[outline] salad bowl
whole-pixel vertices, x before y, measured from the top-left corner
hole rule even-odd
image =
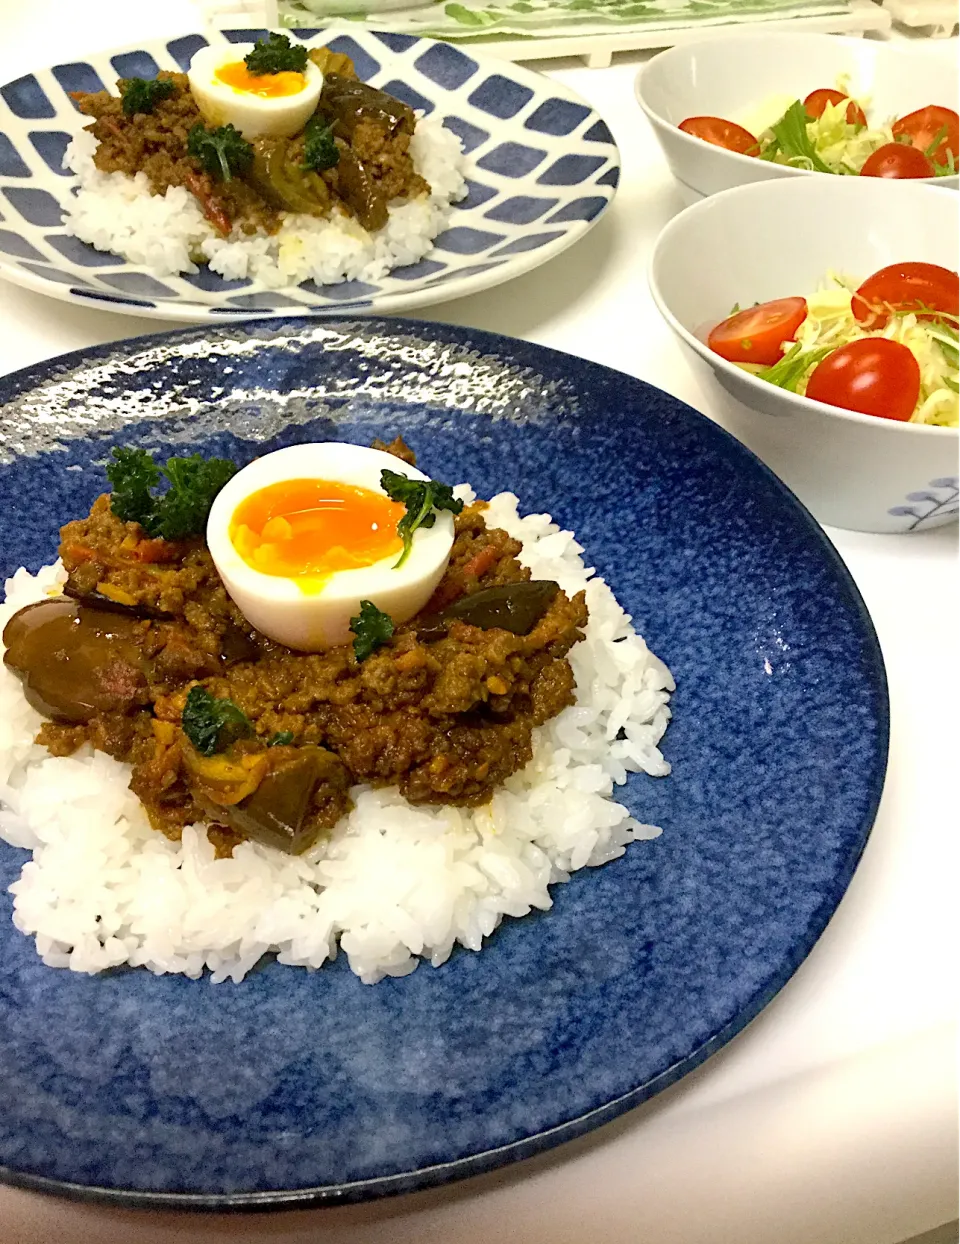
[[[877,128],[931,104],[954,107],[957,101],[958,77],[955,65],[915,51],[852,38],[797,33],[726,36],[676,46],[655,56],[639,73],[634,87],[637,100],[651,124],[670,167],[688,203],[738,185],[783,178],[820,179],[824,174],[760,159],[716,146],[677,128],[683,120],[697,116],[721,117],[744,126],[755,135],[784,113],[793,100],[804,100],[815,89],[844,87],[844,92],[863,103],[870,128]],[[915,180],[957,190],[957,174]]]
[[[835,272],[859,282],[888,264],[917,261],[958,269],[958,202],[952,193],[913,183],[885,185],[874,179],[819,177],[798,182],[772,181],[734,188],[690,206],[669,223],[655,243],[649,274],[652,295],[669,326],[713,374],[712,390],[722,422],[777,473],[822,523],[855,530],[896,533],[918,531],[956,520],[958,507],[958,428],[900,422],[830,406],[769,383],[721,357],[706,345],[706,331],[738,306],[793,296],[810,297]]]

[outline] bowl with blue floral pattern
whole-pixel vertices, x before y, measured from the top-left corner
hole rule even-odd
[[[395,266],[372,276],[300,280],[297,272],[283,285],[252,269],[239,275],[196,254],[192,270],[168,271],[150,253],[139,263],[106,249],[95,235],[76,236],[77,176],[63,161],[74,136],[88,124],[73,95],[107,90],[116,95],[119,79],[155,78],[160,71],[186,72],[195,54],[209,44],[247,44],[269,37],[266,30],[210,31],[108,51],[29,72],[0,87],[0,277],[62,300],[130,314],[183,321],[404,311],[449,300],[510,280],[557,256],[594,226],[614,198],[620,174],[619,151],[604,120],[572,91],[529,70],[426,38],[349,26],[289,33],[309,49],[325,47],[349,57],[360,79],[410,106],[418,117],[456,137],[462,150],[462,184],[434,227],[432,245],[412,261],[397,256]]]

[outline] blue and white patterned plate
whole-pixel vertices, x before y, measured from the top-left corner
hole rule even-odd
[[[76,179],[61,164],[68,138],[86,121],[76,110],[68,92],[113,89],[118,76],[154,77],[159,69],[185,70],[197,48],[214,41],[247,42],[267,34],[262,30],[231,30],[150,42],[35,71],[0,87],[0,276],[56,298],[144,316],[181,320],[402,311],[434,304],[493,286],[533,269],[569,247],[590,229],[612,200],[619,180],[619,151],[603,119],[572,91],[529,70],[425,38],[371,31],[354,26],[287,32],[311,46],[325,44],[352,57],[360,77],[426,113],[437,114],[460,139],[467,159],[468,196],[453,208],[451,222],[422,261],[395,270],[378,283],[354,281],[322,286],[309,282],[277,292],[252,281],[225,280],[205,267],[192,278],[161,278],[65,234],[61,209]]]
[[[42,966],[31,940],[12,928],[9,886],[27,854],[4,846],[0,857],[0,1177],[25,1185],[140,1204],[218,1208],[355,1200],[412,1190],[514,1161],[596,1127],[674,1082],[730,1039],[774,996],[810,951],[846,889],[872,823],[884,779],[888,721],[884,668],[873,627],[849,574],[820,528],[772,473],[717,425],[643,381],[542,348],[465,328],[376,319],[258,322],[148,337],[69,355],[0,381],[0,572],[49,561],[61,522],[82,512],[106,485],[102,463],[117,442],[172,452],[226,453],[241,460],[298,441],[404,435],[433,476],[471,481],[482,496],[506,489],[570,527],[678,683],[664,749],[674,771],[665,780],[634,775],[618,798],[664,834],[553,889],[554,909],[504,923],[479,955],[458,949],[444,966],[365,987],[340,959],[313,974],[269,963],[235,987],[129,970],[94,978]]]

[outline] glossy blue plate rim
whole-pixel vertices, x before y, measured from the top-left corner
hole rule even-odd
[[[274,336],[343,331],[370,339],[406,337],[466,351],[469,357],[490,357],[524,373],[544,372],[583,396],[590,384],[614,383],[620,391],[676,413],[717,451],[740,463],[752,487],[762,480],[781,512],[802,527],[808,554],[820,559],[857,626],[865,695],[873,709],[870,765],[850,780],[860,781],[861,810],[855,824],[847,826],[846,849],[825,884],[822,902],[810,914],[804,934],[796,940],[778,969],[759,983],[734,1016],[705,1039],[641,1083],[601,1104],[504,1144],[459,1157],[393,1173],[310,1186],[234,1192],[170,1191],[112,1186],[61,1178],[0,1163],[0,1179],[13,1185],[72,1198],[135,1208],[211,1211],[265,1211],[360,1202],[435,1187],[521,1161],[588,1132],[648,1100],[693,1070],[740,1032],[780,991],[814,947],[846,890],[868,839],[883,790],[889,739],[889,702],[882,654],[869,612],[844,562],[825,533],[797,499],[749,450],[704,416],[637,378],[563,353],[480,330],[407,319],[317,322],[300,318],[178,330],[70,352],[0,378],[0,412],[37,388],[83,366],[188,342],[260,334]],[[22,938],[8,923],[0,935]],[[600,875],[623,861],[616,861],[593,874]],[[670,651],[657,652],[670,664]],[[664,743],[670,755],[670,729]],[[421,966],[418,977],[434,970]],[[532,499],[523,510],[537,509]]]

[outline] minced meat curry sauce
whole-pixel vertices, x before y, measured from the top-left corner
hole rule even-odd
[[[566,654],[581,637],[588,616],[583,592],[570,599],[554,583],[535,581],[517,559],[520,543],[484,522],[482,501],[459,512],[449,564],[428,605],[361,661],[350,644],[314,653],[292,651],[253,629],[225,591],[203,538],[150,539],[139,525],[116,517],[108,493],[95,500],[89,516],[62,527],[60,553],[67,576],[63,596],[21,609],[4,629],[5,663],[21,677],[28,700],[47,717],[36,740],[55,755],[68,755],[86,743],[132,766],[131,785],[154,827],[175,840],[190,823],[207,822],[220,855],[245,836],[293,852],[305,850],[348,811],[353,784],[395,785],[412,804],[481,805],[532,757],[532,730],[574,702],[574,678]],[[229,706],[245,727],[213,752],[184,729],[190,696]],[[401,441],[388,447],[406,462],[413,457]]]
[[[131,111],[124,98],[131,80],[120,80],[121,97],[105,92],[72,94],[80,111],[95,120],[89,128],[99,143],[93,160],[101,173],[145,174],[155,195],[181,185],[196,197],[208,221],[225,237],[235,228],[246,234],[277,231],[286,211],[327,217],[336,209],[354,217],[368,231],[379,229],[386,223],[389,203],[429,193],[430,187],[414,170],[409,148],[417,119],[410,106],[358,80],[349,58],[322,48],[310,51],[309,58],[324,72],[324,81],[313,122],[328,127],[335,147],[332,167],[310,167],[305,153],[309,128],[291,137],[257,137],[240,148],[244,157],[226,178],[215,165],[209,169],[188,148],[190,133],[204,123],[185,74],[161,71],[157,78],[173,88],[166,94],[149,100],[150,112]]]

